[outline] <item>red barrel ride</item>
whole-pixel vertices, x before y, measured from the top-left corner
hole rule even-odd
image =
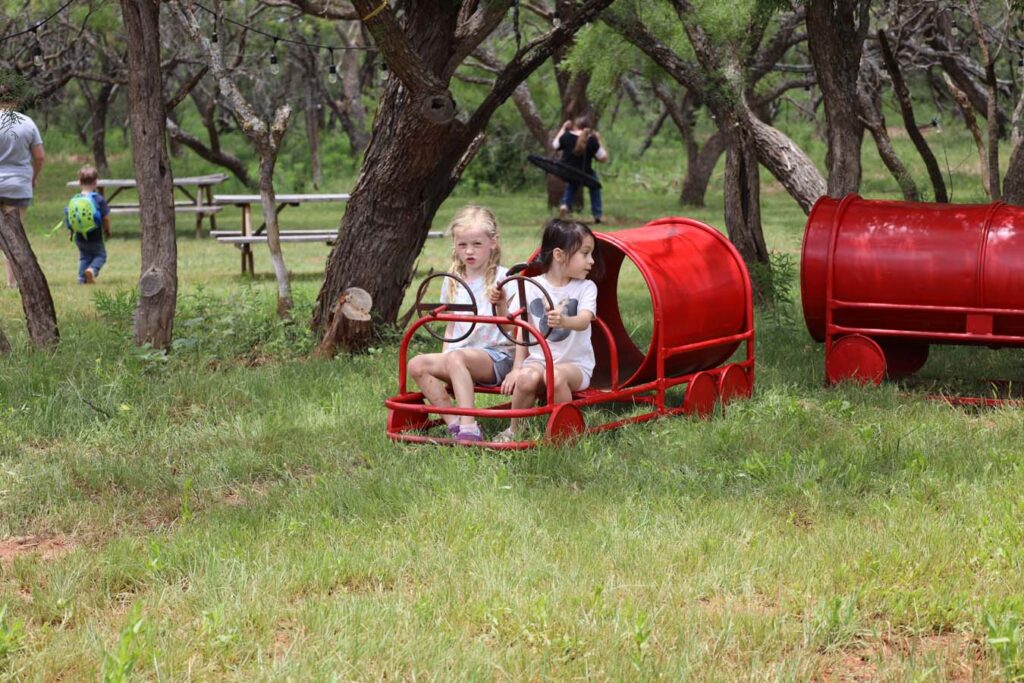
[[[826,377],[829,384],[846,379],[877,383],[884,378],[914,373],[927,361],[929,344],[982,344],[992,347],[1024,347],[1024,209],[999,202],[986,205],[957,205],[865,200],[854,194],[839,200],[823,197],[814,205],[807,221],[802,251],[801,288],[805,320],[811,336],[826,345]]]
[[[752,289],[747,269],[735,248],[719,231],[689,218],[663,218],[634,229],[595,234],[606,270],[598,282],[598,310],[592,337],[597,364],[591,386],[566,403],[553,404],[549,376],[547,403],[512,413],[507,403],[489,408],[438,408],[424,403],[423,394],[406,390],[408,345],[417,329],[432,322],[475,322],[479,324],[511,324],[526,331],[551,359],[545,338],[523,318],[523,310],[511,311],[507,317],[482,314],[459,315],[438,304],[417,303],[422,316],[411,324],[399,349],[399,394],[384,401],[389,410],[387,433],[391,439],[409,442],[451,444],[453,439],[430,436],[424,432],[439,423],[429,415],[444,413],[503,419],[547,415],[546,437],[555,441],[586,432],[602,431],[671,414],[710,416],[717,403],[751,395],[754,379],[754,339]],[[619,306],[618,285],[622,264],[627,259],[638,269],[650,295],[652,316],[651,337],[646,349],[641,350],[627,332]],[[644,411],[597,425],[586,425],[582,408],[603,403],[626,403],[643,407]],[[482,442],[489,448],[528,448],[537,444],[533,440],[508,443]],[[685,384],[685,391],[679,405],[670,405],[666,390]],[[526,270],[507,279],[523,282],[531,273]],[[494,388],[476,387],[477,393],[496,393]],[[743,344],[743,358],[732,359]]]

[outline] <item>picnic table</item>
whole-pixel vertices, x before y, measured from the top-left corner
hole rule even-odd
[[[252,204],[261,204],[261,197],[258,193],[244,195],[214,195],[211,202],[219,208],[226,206],[238,206],[241,210],[241,223],[240,230],[210,231],[221,243],[233,244],[241,250],[241,266],[242,274],[248,273],[254,275],[254,264],[252,244],[266,242],[268,237],[264,234],[266,225],[265,221],[253,231],[252,224]],[[351,197],[348,193],[325,194],[276,194],[276,202],[275,215],[279,215],[287,207],[310,203],[345,202]],[[314,230],[279,230],[280,242],[323,242],[331,246],[337,238],[338,228]]]
[[[209,215],[211,232],[216,230],[216,215],[223,207],[215,205],[211,188],[229,178],[224,172],[199,176],[179,177],[173,178],[173,188],[187,197],[188,201],[175,201],[174,206],[175,213],[196,213],[196,236],[200,235],[204,216]],[[99,179],[96,190],[105,196],[112,214],[138,214],[142,210],[138,203],[113,203],[114,198],[123,190],[137,188],[136,179]],[[67,182],[68,187],[78,186],[78,180]],[[112,188],[112,193],[107,197],[104,191]],[[195,188],[191,193],[188,188]]]

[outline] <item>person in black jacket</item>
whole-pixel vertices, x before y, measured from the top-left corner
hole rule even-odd
[[[552,149],[561,152],[561,162],[568,164],[597,179],[597,175],[592,166],[594,160],[604,163],[608,161],[608,154],[601,143],[598,133],[592,129],[592,124],[589,116],[584,115],[564,122],[552,141]],[[565,218],[568,214],[581,185],[566,180],[565,190],[560,204],[560,217]],[[601,192],[600,188],[590,188],[591,211],[594,217],[595,223],[600,223],[603,215]]]

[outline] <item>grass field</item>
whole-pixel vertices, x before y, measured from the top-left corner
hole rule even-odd
[[[0,367],[0,678],[20,680],[376,680],[493,679],[734,680],[1018,680],[1024,677],[1024,427],[1019,409],[967,412],[924,400],[909,386],[823,388],[823,353],[805,332],[798,305],[758,315],[756,395],[709,422],[672,418],[589,438],[573,446],[515,454],[398,446],[385,439],[383,399],[396,390],[396,340],[388,336],[367,355],[312,362],[306,320],[322,276],[325,246],[286,244],[286,260],[296,276],[297,323],[275,322],[269,261],[258,251],[256,279],[241,279],[236,249],[192,236],[189,219],[178,226],[181,288],[174,352],[167,356],[130,345],[131,292],[139,270],[138,240],[131,220],[116,220],[109,265],[94,288],[75,285],[76,251],[64,236],[43,237],[64,204],[76,164],[54,154],[30,217],[32,239],[53,291],[62,333],[61,347],[52,355],[28,351],[17,292],[0,289],[0,319],[16,350]],[[612,230],[681,212],[669,182],[671,161],[650,171],[609,169],[606,202]],[[462,190],[441,209],[437,228],[468,200],[491,206],[502,221],[506,263],[528,256],[547,211],[538,192],[474,197]],[[978,377],[1021,377],[1021,353],[938,348],[920,375],[936,387],[953,377],[979,390]],[[796,255],[805,217],[775,184],[767,184],[762,199],[769,246]],[[285,227],[326,227],[338,221],[338,207],[306,207],[283,215]],[[892,197],[892,183],[878,165],[866,172],[864,195]],[[686,214],[721,226],[720,173],[704,209]],[[426,246],[419,269],[446,266],[447,244],[435,239]],[[982,199],[968,168],[957,170],[957,199]],[[644,292],[633,290],[637,324],[642,335]],[[977,163],[962,138],[951,155]],[[229,227],[238,216],[226,209],[218,219]],[[126,160],[118,159],[115,173],[130,175]],[[349,177],[324,190],[347,190]]]

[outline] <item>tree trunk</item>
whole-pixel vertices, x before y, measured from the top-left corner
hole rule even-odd
[[[861,178],[861,148],[863,140],[864,127],[853,104],[857,99],[857,83],[864,40],[868,23],[868,0],[808,0],[806,19],[809,51],[817,80],[822,92],[825,106],[827,140],[828,196],[840,198],[859,190]]]
[[[424,243],[436,210],[452,190],[458,178],[453,175],[467,143],[460,141],[452,123],[426,125],[411,101],[410,93],[393,77],[388,82],[378,110],[373,132],[358,179],[342,221],[338,240],[328,258],[324,283],[315,305],[312,328],[322,331],[340,293],[350,287],[361,287],[373,297],[377,320],[390,322],[395,320],[416,259]]]
[[[512,95],[512,100],[531,135],[545,153],[549,151],[551,135],[547,129],[533,100],[527,84],[525,82],[518,85]]]
[[[865,62],[858,82],[857,103],[863,122],[871,133],[880,157],[898,184],[906,201],[920,201],[917,187],[912,175],[898,156],[888,134],[885,119],[882,111],[878,85],[878,70],[873,64]]]
[[[726,148],[726,168],[724,185],[725,219],[728,236],[747,264],[768,263],[769,257],[763,234],[760,217],[759,188],[759,169],[757,156],[748,131],[742,126],[736,126],[734,122],[728,122],[726,129],[732,131],[727,137]]]
[[[353,287],[345,290],[339,298],[332,312],[325,335],[313,353],[314,358],[326,360],[334,357],[339,346],[348,351],[357,351],[367,346],[372,328],[372,298],[365,290]]]
[[[805,152],[782,132],[750,114],[748,119],[753,141],[760,161],[783,186],[807,214],[817,199],[826,194],[827,189],[826,182]]]
[[[922,158],[926,166],[933,188],[936,202],[947,203],[948,199],[944,180],[934,155],[921,134],[915,122],[912,104],[909,91],[903,79],[899,65],[889,45],[884,31],[877,32],[884,64],[892,80],[895,94],[899,103],[905,127],[910,137]]]
[[[10,344],[8,340],[3,331],[2,326],[0,326],[0,356],[5,356],[10,354],[12,349]]]
[[[705,141],[704,145],[697,154],[688,161],[687,167],[680,196],[680,203],[685,206],[705,207],[705,197],[710,180],[719,159],[725,150],[725,140],[720,131],[716,131]]]
[[[318,87],[312,85],[305,88],[305,120],[311,167],[312,182],[315,189],[319,190],[322,183],[322,167],[320,151],[320,131],[321,117],[317,107],[322,106]]]
[[[160,54],[159,0],[121,0],[122,15],[127,36],[128,95],[132,154],[140,206],[141,242],[141,274],[139,282],[139,301],[135,316],[134,340],[137,345],[149,344],[160,349],[168,348],[172,338],[177,288],[175,217],[173,203],[173,181],[165,140],[165,112]]]
[[[982,184],[986,194],[990,196],[989,169],[984,140],[976,119],[969,99],[966,94],[954,84],[948,73],[943,72],[944,82],[951,95],[961,111],[966,126],[971,133],[977,149],[979,157]]]
[[[1016,205],[1024,205],[1024,144],[1018,144],[1012,149],[1003,186],[1003,201]]]
[[[23,310],[31,343],[37,348],[48,349],[56,346],[59,340],[59,333],[54,305],[45,275],[39,265],[23,227],[18,208],[0,204],[0,246],[14,272],[20,291]]]
[[[109,166],[106,153],[105,142],[105,135],[108,113],[115,88],[114,84],[102,84],[96,97],[90,119],[90,123],[92,130],[92,153],[95,165],[101,177],[109,175]]]
[[[290,277],[285,264],[280,242],[279,227],[277,217],[275,193],[273,182],[273,174],[276,163],[277,148],[267,151],[261,150],[259,185],[263,213],[266,226],[267,243],[278,286],[277,313],[282,319],[290,319],[293,304],[290,286]]]

